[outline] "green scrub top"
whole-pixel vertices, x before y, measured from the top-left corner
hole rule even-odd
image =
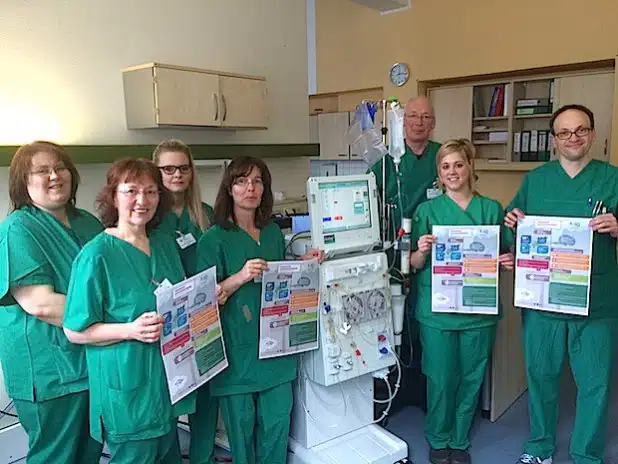
[[[473,196],[465,211],[448,196],[444,194],[420,205],[414,215],[411,238],[413,251],[418,249],[417,244],[419,238],[424,235],[431,234],[432,226],[437,225],[462,226],[485,225],[497,225],[502,226],[500,232],[501,252],[508,252],[513,240],[511,231],[504,226],[504,210],[498,201],[479,195]],[[440,330],[456,330],[480,328],[496,324],[500,316],[440,313],[433,313],[431,309],[432,300],[431,279],[431,256],[428,255],[424,267],[418,271],[415,279],[418,297],[416,311],[416,318],[421,323]]]
[[[34,206],[27,206],[10,214],[0,225],[0,356],[7,393],[16,400],[43,401],[86,390],[88,385],[85,351],[81,346],[71,344],[61,328],[47,323],[27,313],[13,298],[10,290],[18,286],[39,285],[51,285],[56,293],[66,294],[68,289],[72,263],[83,245],[104,229],[101,223],[88,212],[77,209],[68,209],[68,216],[71,227],[67,227],[48,213]]]
[[[250,393],[263,391],[295,379],[297,362],[296,356],[292,355],[263,360],[258,359],[259,335],[259,321],[261,305],[261,284],[252,281],[243,285],[232,295],[221,309],[221,319],[229,367],[210,381],[211,393],[216,396]],[[198,248],[199,269],[203,270],[217,265],[217,278],[220,282],[240,271],[248,260],[258,258],[268,261],[276,261],[284,259],[284,238],[278,226],[271,221],[261,231],[259,244],[243,230],[236,226],[228,230],[216,225],[209,230],[201,237]]]
[[[97,323],[131,323],[143,313],[156,310],[156,299],[154,292],[159,284],[166,279],[173,284],[183,280],[184,272],[175,241],[166,232],[155,230],[149,234],[151,255],[149,256],[128,242],[103,232],[83,248],[74,263],[63,326],[78,333]],[[90,416],[91,435],[98,441],[103,441],[103,424],[106,439],[117,443],[161,437],[170,431],[175,417],[195,411],[195,399],[192,394],[172,407],[159,343],[150,344],[129,340],[106,346],[87,345],[86,349],[91,393]]]
[[[612,214],[618,215],[618,168],[598,160],[593,160],[573,179],[565,172],[558,160],[547,163],[526,174],[516,195],[508,206],[507,210],[518,208],[528,215],[537,215],[571,217],[593,217],[592,212],[596,201],[602,201]],[[591,280],[589,318],[618,317],[618,311],[615,301],[614,289],[618,280],[618,271],[616,249],[617,240],[606,233],[594,233]],[[581,319],[582,316],[545,312],[540,312],[544,316],[565,319]]]
[[[432,188],[437,180],[436,156],[441,146],[438,142],[429,141],[421,157],[415,155],[406,144],[406,153],[402,156],[399,167],[402,193],[401,204],[403,208],[403,217],[411,218],[419,204],[427,200],[427,190]],[[367,171],[375,174],[378,187],[382,191],[382,162],[386,159],[386,198],[388,203],[399,206],[397,181],[395,165],[391,156],[387,155],[375,164]],[[401,223],[401,212],[396,210],[392,211],[395,227],[395,233],[399,230]]]
[[[181,235],[185,235],[189,233],[194,237],[195,243],[183,249],[178,246],[185,271],[189,277],[197,273],[197,243],[203,232],[191,219],[189,212],[189,208],[185,207],[179,217],[172,211],[166,214],[159,226],[162,230],[166,230],[176,239]],[[212,207],[206,203],[202,203],[202,207],[210,223],[214,224],[214,212]]]

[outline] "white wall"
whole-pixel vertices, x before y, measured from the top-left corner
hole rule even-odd
[[[48,139],[65,144],[116,144],[157,143],[164,138],[175,136],[189,143],[305,143],[309,142],[307,101],[308,87],[307,30],[307,0],[184,0],[177,2],[166,0],[77,0],[49,1],[1,0],[0,5],[0,133],[0,144],[20,144],[36,139]],[[153,61],[266,76],[268,92],[269,129],[265,131],[242,131],[167,129],[128,131],[125,126],[121,68],[149,61]],[[302,196],[309,169],[307,159],[269,160],[274,176],[275,190],[284,190],[289,197]],[[104,177],[106,166],[78,166],[85,180],[79,194],[80,206],[89,207]],[[219,181],[219,176],[202,172],[202,185],[211,186]],[[6,191],[7,168],[0,168],[0,192]],[[0,218],[5,216],[8,203],[5,195],[0,195]],[[211,202],[214,198],[211,187],[204,197]]]
[[[174,2],[167,0],[81,0],[47,1],[3,0],[0,4],[0,106],[3,110],[0,116],[0,144],[19,144],[35,138],[51,138],[60,143],[111,144],[155,142],[169,135],[178,135],[190,143],[260,142],[299,143],[308,142],[306,1],[301,0],[185,0]],[[152,61],[266,76],[269,98],[269,131],[178,130],[126,131],[125,125],[121,68]]]

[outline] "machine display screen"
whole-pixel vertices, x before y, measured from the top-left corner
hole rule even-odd
[[[362,180],[357,181],[347,181],[327,182],[319,184],[319,193],[321,197],[322,211],[322,225],[323,233],[332,233],[362,229],[372,228],[371,218],[369,190],[369,185],[368,181]]]

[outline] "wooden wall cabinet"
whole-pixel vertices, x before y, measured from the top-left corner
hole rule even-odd
[[[472,140],[476,149],[476,167],[480,170],[513,171],[524,171],[532,169],[554,156],[554,148],[523,154],[520,134],[546,132],[550,130],[549,123],[552,113],[563,105],[577,103],[589,107],[595,115],[596,139],[590,152],[594,158],[609,161],[612,125],[615,77],[614,71],[610,69],[546,75],[533,75],[507,79],[478,81],[453,85],[438,85],[428,88],[428,95],[435,107],[436,123],[432,138],[439,142],[462,137]],[[517,102],[546,101],[543,111],[534,110],[534,114],[521,114],[522,110]],[[489,111],[496,87],[504,88],[502,111]]]
[[[182,126],[266,129],[268,125],[266,81],[261,77],[238,75],[206,70],[153,63],[123,69],[123,79],[127,125],[129,129],[157,128],[163,126]]]

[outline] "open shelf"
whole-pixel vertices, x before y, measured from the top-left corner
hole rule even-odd
[[[547,119],[551,118],[552,114],[537,114],[533,115],[521,115],[513,117],[516,119],[540,119],[547,118]]]
[[[508,127],[495,127],[497,128],[479,129],[475,129],[471,132],[476,133],[482,133],[501,132],[508,132]]]
[[[498,141],[480,140],[476,140],[472,142],[475,145],[505,145],[509,142],[505,141]]]
[[[475,117],[474,116],[473,121],[493,121],[504,120],[508,120],[508,116],[494,116],[490,117]]]

